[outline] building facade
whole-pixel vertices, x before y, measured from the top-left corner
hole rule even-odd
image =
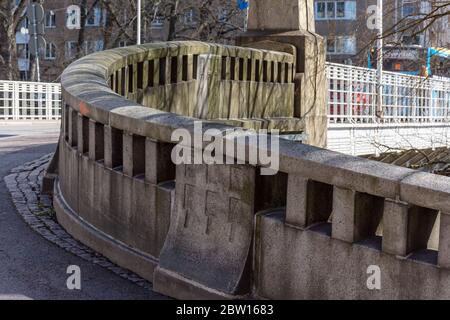
[[[384,41],[384,65],[387,70],[408,72],[420,70],[421,65],[426,64],[427,47],[450,47],[449,16],[445,15],[429,26],[426,25],[432,20],[424,20],[430,14],[445,0],[432,0],[428,1],[410,0],[384,1],[383,16],[383,24],[385,36]],[[349,64],[360,66],[375,66],[377,51],[377,41],[378,34],[376,17],[377,9],[377,0],[315,0],[315,15],[317,32],[327,38],[327,61]],[[436,68],[445,73],[446,67]],[[441,60],[434,63],[442,64]]]
[[[132,2],[115,0],[106,2],[94,0],[46,0],[42,2],[45,12],[44,24],[46,44],[40,53],[40,72],[42,81],[58,81],[60,75],[67,65],[84,55],[111,48],[136,44],[136,12]],[[179,6],[170,6],[171,1],[167,1],[168,5],[163,8],[154,4],[144,4],[142,20],[142,42],[164,41],[171,40],[193,40],[216,41],[221,38],[224,42],[237,35],[244,25],[245,12],[237,10],[235,0],[215,0],[213,5],[208,8],[202,7],[200,0],[182,1]],[[21,80],[30,80],[35,79],[36,62],[29,46],[29,31],[30,23],[25,14],[21,25],[16,34],[18,57],[18,65]]]
[[[57,81],[64,68],[73,61],[83,55],[102,50],[105,48],[105,43],[110,37],[111,31],[109,34],[105,32],[107,25],[107,13],[106,9],[96,5],[98,1],[92,0],[87,0],[85,6],[83,13],[83,7],[72,0],[47,0],[42,3],[45,13],[45,17],[43,22],[45,33],[44,37],[46,41],[45,47],[41,48],[40,55],[40,72],[42,81]],[[29,38],[28,34],[31,23],[25,16],[20,27],[16,34],[16,40],[18,49],[19,61],[18,67],[23,80],[30,80],[35,70],[35,64],[34,53],[30,52]]]

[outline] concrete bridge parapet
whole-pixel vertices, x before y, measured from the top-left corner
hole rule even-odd
[[[155,290],[176,298],[226,298],[313,299],[450,298],[450,220],[448,216],[450,201],[449,179],[337,153],[293,141],[281,140],[279,153],[280,169],[275,176],[261,176],[262,164],[206,165],[174,165],[171,160],[173,130],[181,128],[193,133],[195,120],[207,119],[207,128],[214,128],[245,150],[262,148],[251,142],[243,143],[226,133],[232,128],[230,120],[256,122],[245,117],[248,104],[218,101],[236,84],[245,99],[250,99],[246,92],[272,87],[283,97],[284,109],[256,112],[261,123],[297,125],[302,120],[292,115],[293,78],[291,73],[295,60],[292,54],[254,49],[213,45],[196,42],[177,42],[145,45],[97,53],[77,61],[66,70],[62,77],[63,106],[63,126],[59,150],[58,176],[55,183],[54,200],[58,221],[75,237],[120,265],[154,282]],[[214,56],[207,72],[214,80],[206,82],[207,94],[191,95],[202,86],[197,68],[203,56]],[[287,78],[284,83],[268,82],[265,69],[280,62]],[[381,271],[381,290],[369,290],[367,283],[369,266],[378,266]],[[253,57],[261,57],[258,69],[264,74],[246,81],[240,67],[258,64]],[[237,118],[222,116],[236,109]],[[225,154],[233,159],[235,152]]]

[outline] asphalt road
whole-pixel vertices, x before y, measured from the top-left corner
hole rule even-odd
[[[134,284],[101,267],[85,261],[67,252],[44,239],[27,226],[16,212],[3,179],[14,168],[22,164],[36,159],[54,151],[59,133],[59,125],[54,123],[35,124],[11,124],[7,125],[0,123],[0,299],[102,299],[129,299],[138,300],[163,298],[157,294]],[[81,270],[81,290],[70,291],[66,285],[67,277],[66,270],[69,265],[78,265]]]

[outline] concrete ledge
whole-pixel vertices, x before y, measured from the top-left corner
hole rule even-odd
[[[169,271],[159,267],[155,271],[153,280],[154,290],[160,293],[183,300],[234,300],[247,298],[244,296],[233,296],[211,289],[196,282],[183,277],[175,273]]]
[[[23,124],[30,125],[59,125],[61,124],[61,120],[1,120],[0,122],[0,126],[8,126],[25,125]]]
[[[96,251],[100,253],[118,265],[122,267],[130,270],[147,280],[152,281],[154,272],[158,262],[154,257],[145,254],[118,241],[110,237],[101,231],[91,225],[79,217],[67,204],[61,192],[59,185],[59,180],[57,180],[55,185],[54,198],[54,206],[58,222],[62,225],[64,229],[76,239]]]

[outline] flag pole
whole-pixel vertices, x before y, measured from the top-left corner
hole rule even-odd
[[[248,27],[249,13],[249,4],[246,9],[246,14],[245,25],[244,29],[246,33],[248,31]]]
[[[378,27],[379,31],[378,36],[378,46],[377,44],[378,49],[377,70],[377,88],[378,86],[377,95],[377,116],[381,118],[383,115],[383,69],[384,54],[383,49],[383,0],[378,0]]]

